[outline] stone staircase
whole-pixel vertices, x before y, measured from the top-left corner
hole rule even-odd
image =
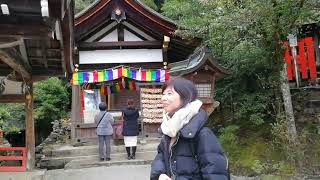
[[[43,156],[39,162],[37,163],[37,167],[44,169],[73,169],[93,167],[101,166],[124,165],[150,164],[154,158],[157,152],[157,147],[160,142],[160,138],[146,138],[143,140],[139,140],[138,147],[137,145],[136,159],[132,160],[127,160],[127,157],[124,145],[111,145],[111,161],[99,161],[98,152],[98,148],[96,145],[84,146],[75,147],[69,144],[57,145],[47,148],[43,150]]]

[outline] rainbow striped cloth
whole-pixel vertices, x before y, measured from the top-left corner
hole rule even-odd
[[[73,76],[71,81],[72,85],[80,85],[84,83],[95,83],[109,81],[124,77],[132,79],[137,81],[156,82],[164,82],[170,79],[169,75],[168,70],[157,69],[155,70],[138,70],[121,67],[117,69],[112,69],[99,71],[85,72],[75,72],[74,71]]]
[[[109,95],[113,93],[118,93],[124,90],[125,89],[132,91],[134,91],[138,90],[138,86],[137,88],[135,81],[125,81],[124,83],[120,82],[112,85],[102,85],[100,88],[100,93],[105,95]]]

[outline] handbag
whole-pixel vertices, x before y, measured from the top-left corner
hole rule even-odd
[[[123,120],[122,120],[119,122],[114,124],[114,128],[113,139],[123,139],[123,133],[122,135],[123,129]]]

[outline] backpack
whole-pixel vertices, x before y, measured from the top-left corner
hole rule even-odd
[[[199,141],[195,141],[195,137],[196,139],[198,137],[198,133],[196,136],[189,141],[191,141],[190,146],[191,151],[193,156],[198,163],[198,159],[196,149],[195,147],[198,145],[195,143]],[[227,164],[226,171],[227,169],[227,179],[230,180],[231,180],[229,165],[229,161],[226,155],[223,156],[226,158]],[[202,127],[199,132],[200,134],[200,131],[205,127]]]

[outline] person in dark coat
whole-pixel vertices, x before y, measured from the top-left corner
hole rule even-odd
[[[190,81],[182,78],[178,78],[172,80],[165,84],[163,91],[162,102],[164,110],[163,123],[161,124],[160,131],[164,134],[158,148],[158,152],[151,166],[151,172],[150,179],[154,180],[228,180],[228,163],[216,136],[214,134],[210,128],[205,127],[208,117],[207,113],[201,108],[202,102],[197,99],[197,91],[195,85]]]
[[[99,104],[99,106],[100,112],[96,115],[94,119],[97,126],[96,132],[98,136],[99,153],[100,161],[104,161],[104,157],[106,161],[110,161],[111,160],[110,156],[111,150],[111,140],[113,132],[112,124],[114,123],[114,120],[112,115],[108,112],[106,112],[106,104],[103,102]]]
[[[139,133],[138,121],[139,115],[139,110],[135,108],[134,101],[131,99],[130,98],[127,102],[127,106],[126,108],[122,110],[123,123],[123,131],[124,141],[127,153],[127,158],[128,160],[133,159],[135,159],[135,156],[137,144],[137,137]],[[132,152],[131,154],[131,150],[132,148]]]

